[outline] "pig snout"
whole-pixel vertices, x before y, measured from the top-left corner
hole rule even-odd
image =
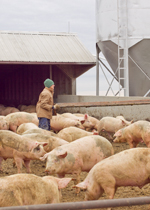
[[[116,138],[112,141],[115,143],[119,143],[119,139],[117,138]]]

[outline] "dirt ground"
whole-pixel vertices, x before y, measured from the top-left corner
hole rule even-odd
[[[140,189],[137,187],[122,187],[118,188],[116,193],[115,196],[116,200],[118,198],[125,198],[138,197],[149,196],[150,194],[150,184],[146,184],[142,189]],[[75,191],[75,189],[71,187],[74,185],[73,181],[71,181],[68,186],[68,187],[62,190],[62,201],[60,202],[76,202],[83,201],[84,199],[84,191],[81,191],[78,196],[76,196]],[[3,172],[0,173],[0,176],[5,176],[9,175],[14,174],[18,171],[17,170],[16,168],[13,168],[13,162],[11,159],[7,159],[5,162],[4,160],[2,165],[3,167]],[[33,173],[39,176],[44,176],[46,175],[44,171],[45,169],[45,162],[37,161],[32,161],[31,164],[32,173]],[[112,210],[129,210],[127,209],[136,210],[142,210],[140,209],[146,210],[150,209],[150,205],[145,205],[141,206],[136,206],[124,207],[120,207],[112,208]],[[124,143],[112,143],[114,148],[115,153],[117,153],[124,150],[129,149],[129,148],[128,144]],[[87,172],[86,174],[85,172],[81,174],[81,180],[84,180],[85,176],[86,178]],[[103,196],[99,199],[107,199],[106,195],[104,193]],[[144,144],[140,144],[139,147],[145,147],[145,145]],[[23,169],[23,173],[27,172],[26,171],[24,167]],[[71,175],[67,175],[67,177],[71,177]],[[107,209],[105,208],[101,208],[101,210]]]

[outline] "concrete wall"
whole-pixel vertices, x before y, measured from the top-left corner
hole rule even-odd
[[[63,95],[59,96],[58,97],[58,103],[70,103],[70,106],[62,107],[59,112],[60,113],[68,112],[73,113],[86,113],[98,119],[100,119],[105,116],[111,116],[115,117],[119,115],[123,115],[127,120],[131,120],[133,119],[134,121],[141,120],[146,120],[150,121],[150,100],[149,98],[137,97],[113,97],[93,96],[69,96]],[[129,103],[125,105],[112,105],[102,106],[104,105],[97,106],[93,105],[87,106],[80,106],[80,103],[89,102],[101,102],[108,101],[106,102],[115,101],[133,101],[134,99],[134,103],[130,104]],[[136,101],[140,101],[138,100],[143,101],[143,104],[136,104]],[[144,101],[149,99],[149,103],[145,104]],[[75,103],[79,103],[79,105],[75,105]]]

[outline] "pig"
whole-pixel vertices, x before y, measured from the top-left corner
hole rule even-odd
[[[127,142],[129,144],[130,148],[135,148],[139,143],[144,141],[144,143],[148,146],[146,147],[150,147],[150,122],[149,122],[145,120],[140,120],[128,126],[117,131],[114,135],[115,139],[112,141],[116,143],[123,142]]]
[[[1,115],[4,115],[5,116],[11,113],[19,112],[19,109],[18,109],[14,107],[4,107],[6,108],[1,111]]]
[[[38,127],[39,121],[36,114],[33,114],[25,112],[15,112],[17,113],[12,113],[7,115],[5,118],[5,119],[8,123],[9,125],[9,129],[14,132],[16,132],[18,127],[23,123],[26,123],[31,122],[37,125]]]
[[[0,116],[0,130],[9,130],[9,125],[5,119],[4,120],[5,116]]]
[[[118,130],[122,128],[131,124],[133,122],[131,121],[127,121],[122,119],[118,119],[113,117],[106,116],[108,117],[104,117],[99,121],[98,126],[98,132],[100,135],[100,132],[105,130],[106,132],[110,133],[114,133]]]
[[[55,148],[62,145],[67,144],[68,144],[68,141],[65,141],[65,140],[58,137],[50,136],[45,134],[39,133],[34,133],[30,134],[24,134],[21,136],[29,138],[35,141],[42,142],[43,142],[43,141],[48,143],[48,144],[44,146],[44,149],[47,153],[51,151]]]
[[[118,187],[125,186],[137,186],[141,188],[148,183],[150,183],[150,149],[148,148],[136,148],[132,149],[129,149],[116,154],[101,161],[94,166],[90,171],[86,177],[83,182],[78,183],[75,187],[81,188],[86,190],[85,195],[85,200],[96,200],[100,198],[102,196],[103,192],[105,192],[109,199],[113,199],[116,191]]]
[[[87,172],[98,162],[114,154],[114,151],[112,145],[108,140],[103,137],[96,135],[92,135],[90,136],[86,136],[69,143],[70,144],[63,145],[58,147],[54,149],[50,152],[44,155],[40,160],[44,160],[47,159],[46,164],[46,170],[44,170],[50,174],[56,174],[60,177],[64,177],[66,173],[67,174],[73,174],[75,177],[77,184],[80,180],[80,173],[83,171]]]
[[[38,129],[38,126],[35,124],[30,122],[28,123],[22,123],[22,124],[18,126],[16,133],[19,134],[21,134],[28,130],[33,129]]]
[[[93,129],[94,125],[89,119],[89,118],[88,114],[84,114],[83,116],[77,116],[71,113],[65,113],[61,114],[61,116],[76,120],[80,121],[82,124],[85,130],[88,129],[90,130]]]
[[[0,133],[0,169],[2,172],[2,168],[1,164],[3,159],[12,158],[13,158],[16,164],[18,171],[20,174],[22,167],[23,160],[28,173],[32,172],[31,171],[30,166],[30,160],[40,160],[38,159],[46,154],[46,153],[43,147],[44,145],[45,147],[48,143],[47,142],[43,142],[33,141],[31,139],[27,138],[8,130],[1,130]]]
[[[4,105],[0,104],[0,114],[1,116],[3,111],[6,107]],[[4,115],[3,114],[3,116],[4,116]]]
[[[64,117],[58,114],[56,116],[52,116],[51,123],[51,129],[56,132],[60,131],[61,130],[66,127],[73,126],[78,127],[82,129],[84,129],[84,127],[81,123],[81,122],[76,120]]]
[[[36,113],[36,106],[34,105],[30,105],[26,106],[26,108],[24,110],[24,112],[32,113]]]
[[[33,205],[44,204],[59,203],[61,198],[61,194],[60,189],[65,188],[67,185],[71,180],[71,178],[63,178],[61,179],[56,177],[50,176],[45,176],[43,177],[37,176],[33,174],[16,174],[12,175],[3,177],[0,178],[0,207],[16,206]]]
[[[38,133],[44,134],[50,136],[56,136],[58,135],[53,132],[54,131],[49,131],[44,129],[38,128],[33,128],[35,129],[30,129],[23,132],[21,135],[23,134],[27,134]]]
[[[89,122],[90,120],[91,122],[94,126],[93,125],[93,129],[98,130],[98,126],[99,120],[95,117],[91,117],[93,116],[88,115]],[[82,117],[84,116],[84,114],[78,113],[74,113],[75,116]],[[89,129],[85,129],[88,131],[92,130],[88,128]]]
[[[65,128],[58,132],[57,135],[58,137],[63,139],[69,142],[71,142],[75,140],[85,136],[95,135],[99,134],[95,131],[93,132],[89,132],[79,128],[72,126]]]

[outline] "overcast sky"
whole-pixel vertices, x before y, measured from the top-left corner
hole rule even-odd
[[[12,31],[43,32],[65,32],[76,33],[80,40],[87,49],[94,55],[96,54],[96,47],[95,49],[96,41],[96,29],[95,6],[95,0],[0,0],[0,31]],[[77,79],[77,95],[96,95],[96,68],[94,67],[84,74]],[[101,70],[100,72],[100,95],[104,95],[108,88],[108,84]],[[111,82],[111,78],[107,71],[106,73],[109,77]],[[108,95],[112,95],[111,90]],[[115,83],[115,87],[117,87]]]

